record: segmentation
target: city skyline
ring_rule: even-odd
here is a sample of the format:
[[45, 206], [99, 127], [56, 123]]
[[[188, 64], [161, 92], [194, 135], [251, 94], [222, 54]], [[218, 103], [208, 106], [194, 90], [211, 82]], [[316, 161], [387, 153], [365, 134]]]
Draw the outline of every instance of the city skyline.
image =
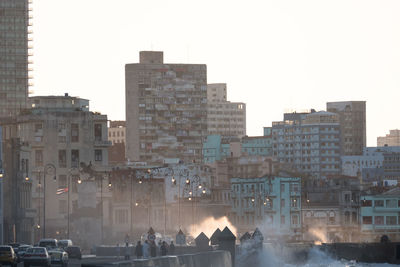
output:
[[[117, 6], [108, 1], [69, 1], [44, 1], [34, 2], [34, 72], [35, 80], [34, 95], [61, 95], [66, 92], [72, 95], [90, 99], [93, 109], [108, 115], [111, 120], [125, 120], [124, 93], [124, 64], [138, 63], [138, 52], [144, 50], [164, 51], [166, 62], [175, 63], [207, 64], [208, 83], [226, 83], [229, 89], [228, 100], [247, 103], [247, 135], [262, 135], [262, 127], [271, 125], [272, 121], [280, 120], [282, 112], [287, 109], [308, 109], [325, 110], [325, 102], [358, 100], [367, 101], [367, 146], [375, 146], [377, 136], [383, 136], [391, 129], [399, 128], [399, 122], [390, 118], [396, 111], [400, 80], [398, 73], [400, 69], [400, 38], [399, 34], [400, 20], [396, 15], [400, 9], [400, 3], [393, 1], [386, 2], [372, 1], [340, 1], [333, 4], [317, 1], [258, 2], [250, 5], [221, 1], [217, 3], [203, 2], [194, 9], [190, 3], [150, 1], [143, 3], [132, 1], [120, 1]], [[94, 5], [96, 10], [87, 17]], [[69, 19], [72, 13], [75, 20]]]

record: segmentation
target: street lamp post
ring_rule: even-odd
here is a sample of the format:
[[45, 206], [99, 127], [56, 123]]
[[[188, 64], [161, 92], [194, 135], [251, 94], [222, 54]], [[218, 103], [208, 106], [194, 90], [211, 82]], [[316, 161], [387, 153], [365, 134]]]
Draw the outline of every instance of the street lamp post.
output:
[[44, 197], [43, 214], [43, 238], [47, 237], [46, 236], [46, 176], [48, 173], [49, 169], [53, 169], [54, 171], [54, 180], [56, 180], [56, 168], [54, 164], [50, 163], [49, 163], [45, 165], [44, 170], [43, 182], [44, 190], [43, 195], [44, 193], [43, 199]]
[[67, 229], [67, 238], [70, 239], [70, 200], [71, 182], [72, 172], [74, 171], [78, 171], [79, 173], [79, 169], [75, 167], [74, 167], [70, 169], [70, 172], [68, 177], [68, 181], [67, 188], [68, 189], [67, 194]]

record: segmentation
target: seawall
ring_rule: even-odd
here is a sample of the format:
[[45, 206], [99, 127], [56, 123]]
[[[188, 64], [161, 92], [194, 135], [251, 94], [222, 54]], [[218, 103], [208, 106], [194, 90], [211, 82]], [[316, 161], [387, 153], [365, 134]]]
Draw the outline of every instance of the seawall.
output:
[[97, 266], [112, 267], [232, 267], [231, 254], [227, 251], [210, 251], [206, 252], [202, 252], [193, 254], [175, 255], [154, 258], [148, 259], [139, 259], [123, 261], [110, 260], [105, 259], [104, 262], [100, 262], [88, 261], [86, 263], [82, 263], [82, 267], [93, 267]]

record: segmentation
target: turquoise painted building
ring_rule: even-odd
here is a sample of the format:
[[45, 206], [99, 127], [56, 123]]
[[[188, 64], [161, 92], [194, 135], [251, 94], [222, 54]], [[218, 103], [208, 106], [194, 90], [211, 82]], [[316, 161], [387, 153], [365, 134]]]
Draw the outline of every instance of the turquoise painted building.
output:
[[372, 242], [377, 240], [379, 243], [381, 235], [387, 235], [391, 241], [400, 241], [400, 188], [395, 188], [380, 194], [374, 195], [367, 195], [361, 196], [361, 209], [360, 213], [361, 219], [361, 235], [362, 241]]
[[284, 177], [269, 176], [260, 178], [231, 178], [231, 209], [230, 220], [237, 228], [239, 233], [243, 234], [247, 231], [251, 231], [258, 227], [267, 239], [283, 238], [287, 240], [297, 240], [301, 239], [301, 179], [296, 177]]
[[219, 135], [209, 135], [203, 143], [203, 162], [207, 164], [208, 163], [213, 163], [216, 161], [224, 159], [228, 157], [237, 156], [272, 156], [272, 142], [271, 135], [267, 136], [260, 136], [250, 137], [246, 136], [240, 139], [233, 137], [223, 137]]

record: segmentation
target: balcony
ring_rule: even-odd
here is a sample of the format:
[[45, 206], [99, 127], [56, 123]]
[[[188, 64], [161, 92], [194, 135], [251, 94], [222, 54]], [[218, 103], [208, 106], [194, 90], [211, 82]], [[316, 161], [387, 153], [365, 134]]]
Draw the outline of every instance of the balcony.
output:
[[112, 145], [112, 142], [107, 140], [95, 140], [94, 142], [94, 146], [99, 147], [108, 147]]

